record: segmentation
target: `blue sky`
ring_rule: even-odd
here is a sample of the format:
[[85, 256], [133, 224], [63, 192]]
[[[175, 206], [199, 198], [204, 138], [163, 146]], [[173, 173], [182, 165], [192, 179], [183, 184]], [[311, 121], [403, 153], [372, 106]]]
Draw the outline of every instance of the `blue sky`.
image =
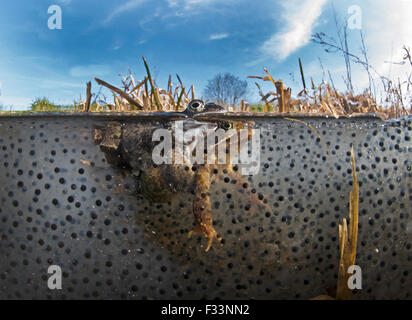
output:
[[[342, 57], [325, 54], [319, 46], [309, 41], [311, 33], [322, 31], [333, 35], [334, 25], [331, 0], [291, 0], [287, 2], [278, 0], [92, 0], [22, 0], [8, 1], [2, 0], [0, 6], [0, 73], [1, 89], [0, 104], [18, 109], [26, 109], [34, 98], [44, 96], [58, 103], [71, 103], [85, 93], [85, 83], [96, 76], [116, 85], [120, 85], [119, 73], [125, 75], [130, 67], [136, 79], [144, 78], [144, 68], [141, 57], [145, 55], [159, 85], [165, 87], [169, 74], [179, 74], [186, 85], [194, 84], [199, 97], [208, 79], [220, 72], [230, 72], [246, 80], [248, 75], [261, 75], [264, 67], [268, 68], [275, 78], [282, 78], [295, 94], [301, 89], [297, 58], [302, 57], [307, 78], [312, 77], [317, 81], [321, 81], [322, 73], [319, 63], [319, 57], [325, 68], [331, 70], [339, 87], [344, 85], [341, 80], [344, 70]], [[412, 27], [408, 20], [412, 15], [412, 0], [361, 0], [357, 1], [335, 1], [336, 11], [342, 19], [346, 19], [350, 5], [359, 5], [362, 10], [362, 29], [365, 34], [371, 61], [383, 73], [401, 74], [402, 70], [383, 62], [400, 60], [402, 56], [401, 46], [412, 39]], [[48, 29], [48, 7], [55, 4], [62, 8], [62, 30], [52, 30]], [[365, 76], [355, 68], [355, 83], [359, 90], [366, 84]], [[350, 30], [351, 45], [356, 52], [359, 48], [358, 35], [360, 30]], [[256, 102], [258, 98], [253, 81], [249, 80], [249, 101]]]

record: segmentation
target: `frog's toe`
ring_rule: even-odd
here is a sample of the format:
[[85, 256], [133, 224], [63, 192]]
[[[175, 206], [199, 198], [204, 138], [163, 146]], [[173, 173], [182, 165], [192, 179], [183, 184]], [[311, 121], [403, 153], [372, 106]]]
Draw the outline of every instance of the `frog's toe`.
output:
[[210, 249], [212, 245], [213, 241], [216, 238], [220, 243], [222, 240], [222, 238], [215, 236], [213, 237], [209, 237], [207, 249], [206, 247], [205, 252], [208, 252]]
[[205, 252], [208, 252], [210, 249], [212, 245], [214, 239], [218, 240], [220, 243], [222, 240], [222, 238], [217, 236], [217, 233], [213, 227], [203, 226], [199, 225], [197, 226], [196, 226], [194, 230], [190, 231], [188, 234], [188, 239], [190, 239], [193, 235], [195, 233], [202, 233], [207, 239], [208, 237], [208, 244], [206, 248]]
[[188, 234], [188, 239], [189, 239], [194, 235], [192, 234], [197, 233], [201, 232], [201, 230], [200, 225], [197, 225], [194, 230], [190, 231]]
[[222, 240], [223, 239], [219, 237], [218, 238], [217, 233], [213, 227], [209, 227], [208, 229], [203, 231], [203, 233], [209, 240], [208, 239], [208, 244], [206, 248], [205, 252], [208, 252], [210, 249], [212, 245], [214, 239], [218, 240], [220, 243]]

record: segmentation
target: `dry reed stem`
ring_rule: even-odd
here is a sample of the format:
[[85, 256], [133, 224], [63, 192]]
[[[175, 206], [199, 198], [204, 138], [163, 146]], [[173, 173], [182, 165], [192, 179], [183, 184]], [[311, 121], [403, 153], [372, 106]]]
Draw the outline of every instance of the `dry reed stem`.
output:
[[92, 85], [90, 81], [87, 84], [86, 95], [87, 99], [86, 97], [85, 109], [85, 112], [90, 112], [90, 107], [92, 95], [91, 92], [91, 85]]
[[162, 106], [159, 100], [159, 98], [153, 80], [151, 76], [150, 70], [148, 65], [147, 62], [144, 57], [142, 57], [146, 70], [147, 74], [151, 87], [151, 92], [153, 96], [154, 100], [154, 103], [157, 108], [158, 111], [162, 111]]
[[[336, 118], [343, 116], [356, 115], [366, 113], [374, 113], [384, 119], [394, 118], [412, 113], [412, 105], [410, 112], [406, 108], [400, 81], [396, 83], [389, 82], [387, 90], [391, 93], [392, 104], [391, 108], [384, 108], [378, 105], [368, 92], [358, 95], [350, 93], [340, 93], [332, 86], [325, 82], [316, 87], [311, 77], [311, 81], [313, 93], [308, 94], [301, 60], [299, 58], [299, 66], [302, 80], [303, 90], [298, 94], [296, 99], [292, 99], [290, 88], [286, 88], [282, 80], [275, 80], [266, 68], [264, 77], [248, 76], [252, 78], [270, 82], [276, 87], [276, 92], [270, 91], [265, 94], [257, 82], [255, 83], [262, 101], [264, 102], [264, 113], [272, 111], [276, 100], [280, 113], [314, 113], [329, 114]], [[189, 101], [195, 98], [195, 87], [191, 85], [189, 91], [186, 90], [178, 74], [176, 76], [180, 85], [173, 87], [171, 74], [169, 75], [167, 90], [162, 90], [156, 87], [151, 75], [149, 67], [144, 57], [143, 58], [147, 74], [142, 81], [136, 82], [130, 71], [128, 76], [122, 78], [123, 91], [99, 79], [95, 80], [100, 84], [110, 89], [115, 96], [113, 105], [101, 100], [105, 104], [99, 105], [96, 101], [93, 105], [93, 110], [89, 109], [87, 99], [74, 104], [75, 111], [101, 111], [107, 110], [114, 111], [181, 111]], [[246, 102], [242, 100], [239, 107], [234, 106], [234, 110], [239, 109], [243, 112], [250, 111]], [[149, 82], [151, 87], [149, 91]]]
[[353, 189], [350, 193], [349, 212], [349, 234], [346, 218], [343, 219], [343, 225], [339, 225], [340, 258], [338, 277], [338, 283], [336, 299], [342, 300], [352, 299], [352, 292], [348, 287], [348, 280], [350, 276], [347, 271], [350, 266], [355, 265], [356, 261], [356, 255], [358, 234], [359, 204], [359, 187], [357, 179], [355, 158], [353, 145], [351, 151], [351, 156], [353, 175]]
[[138, 102], [133, 99], [127, 94], [121, 90], [109, 84], [104, 81], [97, 78], [95, 78], [95, 80], [98, 84], [102, 85], [119, 94], [122, 98], [126, 99], [129, 103], [135, 106], [139, 109], [141, 109], [143, 108]]

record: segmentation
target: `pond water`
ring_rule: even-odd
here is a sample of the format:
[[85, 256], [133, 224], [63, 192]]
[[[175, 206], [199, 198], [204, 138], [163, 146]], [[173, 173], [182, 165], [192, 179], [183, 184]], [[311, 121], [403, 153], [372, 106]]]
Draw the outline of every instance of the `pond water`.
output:
[[[259, 138], [259, 170], [250, 175], [242, 175], [242, 164], [233, 171], [222, 165], [206, 176], [210, 184], [206, 189], [196, 189], [192, 171], [169, 164], [170, 170], [149, 171], [153, 166], [150, 139], [152, 131], [158, 128], [171, 129], [172, 122], [180, 119], [122, 117], [117, 116], [60, 116], [10, 117], [0, 118], [0, 256], [0, 298], [74, 298], [191, 299], [204, 298], [305, 299], [332, 292], [336, 286], [339, 259], [338, 226], [348, 215], [349, 192], [352, 188], [351, 146], [354, 145], [360, 190], [359, 229], [357, 263], [362, 268], [363, 288], [356, 295], [360, 298], [411, 298], [412, 242], [412, 170], [411, 118], [386, 122], [376, 118], [330, 119], [316, 117], [300, 118], [304, 123], [278, 118], [249, 117], [249, 130], [254, 129]], [[188, 233], [195, 228], [198, 221], [193, 213], [197, 190], [206, 190], [214, 229], [222, 241], [214, 240], [209, 251], [205, 252], [208, 241], [200, 232], [188, 239]], [[63, 290], [50, 292], [47, 287], [48, 265], [59, 265], [63, 272]], [[120, 128], [120, 136], [110, 132], [111, 139], [102, 147], [102, 139], [96, 139], [96, 127], [106, 133], [107, 128]], [[202, 123], [237, 123], [239, 118], [222, 117], [222, 119], [203, 119]], [[169, 195], [157, 203], [147, 194], [162, 193], [166, 188]], [[141, 128], [151, 128], [147, 138]]]

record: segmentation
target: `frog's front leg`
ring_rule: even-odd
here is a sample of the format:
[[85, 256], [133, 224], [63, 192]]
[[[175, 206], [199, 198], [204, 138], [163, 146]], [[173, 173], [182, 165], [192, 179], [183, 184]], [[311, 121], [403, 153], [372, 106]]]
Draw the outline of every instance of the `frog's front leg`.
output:
[[205, 251], [208, 252], [211, 247], [212, 243], [215, 238], [219, 241], [222, 239], [217, 236], [217, 233], [213, 226], [213, 221], [211, 213], [211, 202], [209, 193], [211, 184], [209, 171], [204, 167], [198, 167], [195, 176], [195, 198], [193, 204], [193, 212], [196, 220], [198, 224], [194, 230], [189, 233], [189, 238], [196, 232], [200, 232], [204, 235], [209, 239], [207, 247]]

